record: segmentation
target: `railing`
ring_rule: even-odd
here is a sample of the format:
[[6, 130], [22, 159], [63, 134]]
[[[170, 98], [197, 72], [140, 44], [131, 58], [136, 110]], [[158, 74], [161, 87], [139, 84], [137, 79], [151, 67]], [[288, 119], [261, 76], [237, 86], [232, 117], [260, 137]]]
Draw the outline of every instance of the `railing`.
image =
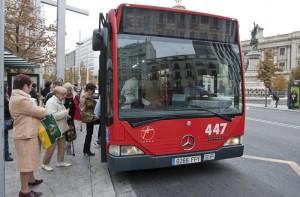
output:
[[[246, 91], [246, 98], [249, 97], [260, 98], [264, 98], [265, 96], [265, 91], [263, 90], [254, 90], [252, 91]], [[280, 98], [286, 98], [288, 94], [287, 91], [273, 91], [273, 93], [277, 95]], [[271, 94], [267, 92], [267, 96], [268, 96]]]

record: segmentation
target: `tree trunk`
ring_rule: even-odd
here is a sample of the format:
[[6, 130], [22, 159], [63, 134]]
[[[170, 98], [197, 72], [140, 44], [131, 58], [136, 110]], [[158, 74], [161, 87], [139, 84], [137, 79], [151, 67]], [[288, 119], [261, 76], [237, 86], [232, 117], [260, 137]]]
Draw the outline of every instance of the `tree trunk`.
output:
[[16, 26], [16, 52], [18, 55], [20, 51], [19, 50], [19, 26]]

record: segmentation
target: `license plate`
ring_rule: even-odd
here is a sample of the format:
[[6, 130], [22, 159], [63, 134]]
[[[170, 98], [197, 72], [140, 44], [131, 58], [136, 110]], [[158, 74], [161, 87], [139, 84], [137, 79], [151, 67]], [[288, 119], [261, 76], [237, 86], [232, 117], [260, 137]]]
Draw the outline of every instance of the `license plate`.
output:
[[201, 162], [201, 157], [199, 154], [199, 156], [183, 157], [176, 158], [172, 158], [172, 163], [173, 167], [175, 165], [182, 165], [186, 164], [199, 163]]

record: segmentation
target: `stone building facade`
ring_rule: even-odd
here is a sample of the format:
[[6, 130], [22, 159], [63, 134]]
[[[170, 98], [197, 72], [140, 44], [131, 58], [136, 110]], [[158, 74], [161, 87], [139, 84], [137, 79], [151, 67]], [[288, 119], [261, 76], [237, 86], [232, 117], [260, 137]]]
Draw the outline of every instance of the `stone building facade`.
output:
[[[262, 61], [264, 58], [263, 50], [270, 50], [274, 52], [274, 61], [282, 71], [281, 73], [285, 76], [288, 81], [291, 73], [291, 69], [297, 66], [300, 66], [300, 31], [298, 31], [286, 34], [272, 36], [266, 37], [263, 36], [263, 29], [261, 28], [258, 33], [258, 38], [259, 42], [258, 47], [258, 51], [260, 54], [260, 60]], [[257, 67], [253, 67], [249, 69], [251, 70], [247, 70], [245, 74], [246, 82], [246, 91], [248, 96], [263, 96], [265, 91], [260, 82], [256, 79], [257, 73]], [[242, 46], [242, 51], [244, 59], [245, 66], [247, 67], [247, 54], [251, 51], [252, 47], [250, 44], [250, 40], [246, 40], [241, 42]]]

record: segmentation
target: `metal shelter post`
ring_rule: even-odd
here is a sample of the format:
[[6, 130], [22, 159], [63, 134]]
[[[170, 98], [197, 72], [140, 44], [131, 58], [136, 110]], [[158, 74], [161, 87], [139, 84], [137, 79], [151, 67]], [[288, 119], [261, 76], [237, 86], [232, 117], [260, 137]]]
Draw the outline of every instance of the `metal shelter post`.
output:
[[57, 78], [61, 78], [64, 79], [65, 63], [65, 10], [73, 11], [74, 12], [88, 16], [90, 12], [80, 9], [66, 5], [66, 0], [53, 1], [51, 0], [41, 0], [42, 3], [47, 4], [53, 6], [57, 6], [57, 39], [56, 46], [57, 50], [56, 63], [56, 70]]
[[76, 43], [78, 46], [79, 53], [78, 57], [79, 55], [78, 60], [79, 64], [78, 65], [78, 79], [77, 81], [78, 87], [81, 87], [81, 45], [85, 43], [81, 42], [81, 30], [79, 30], [79, 42], [76, 42]]
[[2, 159], [0, 159], [0, 196], [5, 196], [5, 168], [4, 149], [4, 24], [5, 20], [4, 15], [4, 1], [1, 1], [0, 6], [0, 127], [1, 135], [0, 146], [1, 154]]
[[57, 79], [61, 78], [62, 79], [64, 80], [65, 62], [65, 14], [66, 4], [66, 0], [60, 0], [56, 3], [58, 3], [57, 8], [57, 35], [56, 44], [57, 48], [56, 55], [56, 69]]

